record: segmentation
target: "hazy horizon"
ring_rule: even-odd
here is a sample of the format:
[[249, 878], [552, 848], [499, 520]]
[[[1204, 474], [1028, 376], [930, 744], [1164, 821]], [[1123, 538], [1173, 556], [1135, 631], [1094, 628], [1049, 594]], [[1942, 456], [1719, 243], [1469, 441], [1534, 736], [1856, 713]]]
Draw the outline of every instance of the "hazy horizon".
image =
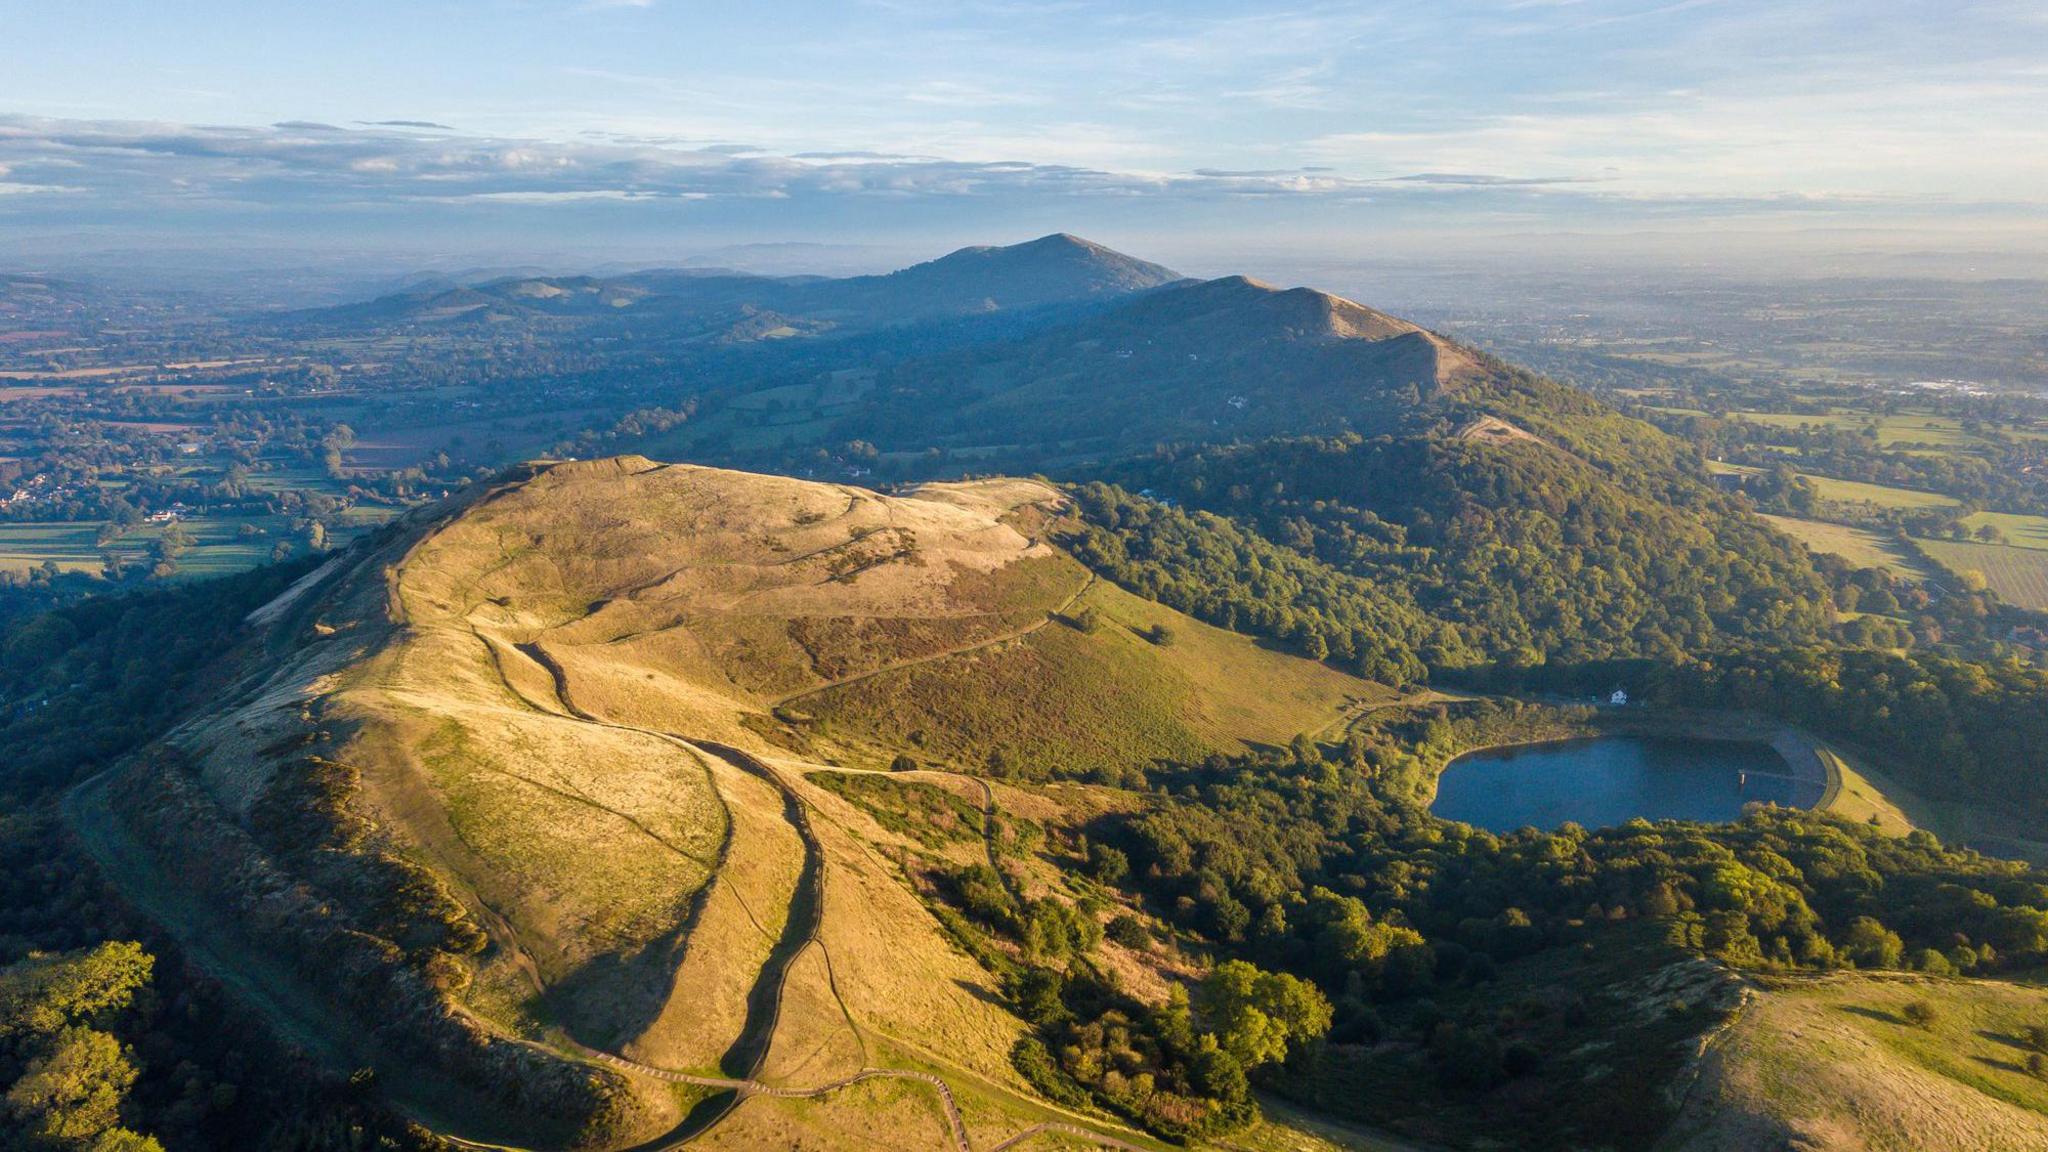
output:
[[1771, 5], [1730, 0], [1509, 0], [1411, 13], [1391, 5], [801, 4], [767, 27], [751, 9], [650, 0], [533, 0], [335, 12], [241, 6], [203, 22], [129, 2], [12, 8], [10, 76], [0, 82], [0, 264], [38, 268], [188, 258], [196, 265], [286, 267], [296, 260], [389, 270], [531, 263], [557, 270], [698, 260], [754, 244], [826, 244], [817, 272], [877, 271], [961, 247], [1066, 231], [1195, 271], [1344, 260], [1657, 260], [1725, 271], [1818, 272], [1904, 265], [1949, 274], [2021, 275], [2048, 243], [2048, 14], [2024, 2]]

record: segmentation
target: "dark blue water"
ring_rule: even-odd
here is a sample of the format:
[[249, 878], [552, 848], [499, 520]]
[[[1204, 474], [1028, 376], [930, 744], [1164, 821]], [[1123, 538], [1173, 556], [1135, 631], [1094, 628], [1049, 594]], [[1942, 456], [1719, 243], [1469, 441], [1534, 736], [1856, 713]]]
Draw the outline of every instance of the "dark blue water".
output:
[[1604, 737], [1480, 752], [1456, 760], [1443, 772], [1433, 810], [1437, 815], [1501, 833], [1529, 826], [1548, 830], [1570, 821], [1589, 828], [1620, 824], [1636, 817], [1717, 822], [1736, 819], [1745, 803], [1762, 802], [1808, 807], [1819, 800], [1822, 784], [1792, 781], [1786, 761], [1766, 745], [1676, 738]]

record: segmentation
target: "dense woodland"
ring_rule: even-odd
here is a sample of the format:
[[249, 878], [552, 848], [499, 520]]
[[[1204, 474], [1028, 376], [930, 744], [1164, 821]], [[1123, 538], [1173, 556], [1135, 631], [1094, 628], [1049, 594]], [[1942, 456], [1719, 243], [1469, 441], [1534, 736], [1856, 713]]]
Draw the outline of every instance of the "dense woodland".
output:
[[[1105, 834], [1128, 854], [1134, 875], [1181, 927], [1246, 947], [1270, 962], [1311, 971], [1333, 990], [1400, 993], [1426, 986], [1435, 962], [1388, 957], [1438, 940], [1498, 960], [1537, 950], [1579, 925], [1647, 916], [1670, 921], [1673, 932], [1724, 959], [1751, 966], [1820, 967], [1844, 963], [1935, 970], [2025, 970], [2048, 959], [2048, 886], [2026, 866], [1944, 849], [1922, 832], [1901, 839], [1813, 813], [1761, 807], [1729, 827], [1636, 821], [1613, 829], [1530, 830], [1502, 837], [1428, 816], [1409, 800], [1415, 772], [1433, 773], [1458, 750], [1541, 722], [1484, 702], [1358, 733], [1332, 757], [1313, 747], [1210, 762], [1154, 777], [1165, 801], [1151, 813], [1115, 823]], [[1358, 938], [1333, 950], [1333, 922]], [[1867, 918], [1892, 935], [1874, 936]]]
[[[1013, 1053], [1018, 1068], [1053, 1099], [1107, 1108], [1164, 1135], [1183, 1137], [1229, 1129], [1249, 1116], [1251, 1084], [1377, 1123], [1418, 1124], [1415, 1134], [1549, 1147], [1651, 1142], [1669, 1117], [1659, 1086], [1681, 1063], [1691, 1039], [1732, 1007], [1723, 969], [1807, 974], [1853, 968], [1978, 975], [2031, 971], [2048, 961], [2048, 879], [2024, 865], [1945, 848], [1924, 832], [1896, 838], [1838, 818], [1760, 805], [1727, 826], [1636, 820], [1615, 828], [1487, 833], [1428, 813], [1437, 772], [1465, 748], [1585, 732], [1591, 711], [1483, 700], [1382, 714], [1335, 746], [1298, 738], [1290, 749], [1115, 774], [1143, 802], [1056, 833], [997, 829], [997, 866], [924, 864], [936, 878], [937, 912], [957, 940], [997, 974], [1034, 1032]], [[982, 834], [981, 814], [929, 785], [849, 777], [830, 785], [930, 848]], [[1168, 937], [1215, 959], [1211, 978], [1159, 1005], [1135, 1000], [1102, 954], [1106, 941], [1143, 954]], [[1078, 900], [1021, 897], [1008, 859], [1034, 850], [1066, 867]], [[1594, 1053], [1621, 1043], [1632, 1055], [1624, 1073], [1593, 1082]], [[1149, 917], [1113, 914], [1116, 892], [1132, 895]]]
[[1797, 546], [1765, 529], [1726, 496], [1684, 476], [1672, 442], [1618, 441], [1598, 465], [1531, 438], [1489, 443], [1438, 436], [1366, 438], [1352, 435], [1165, 451], [1111, 470], [1119, 484], [1088, 483], [1075, 489], [1083, 529], [1076, 534], [1076, 553], [1110, 577], [1210, 621], [1291, 641], [1313, 656], [1333, 655], [1375, 678], [1408, 681], [1433, 671], [1496, 663], [1525, 667], [1622, 655], [1668, 658], [1744, 639], [1809, 640], [1823, 636], [1830, 622], [1829, 584]]

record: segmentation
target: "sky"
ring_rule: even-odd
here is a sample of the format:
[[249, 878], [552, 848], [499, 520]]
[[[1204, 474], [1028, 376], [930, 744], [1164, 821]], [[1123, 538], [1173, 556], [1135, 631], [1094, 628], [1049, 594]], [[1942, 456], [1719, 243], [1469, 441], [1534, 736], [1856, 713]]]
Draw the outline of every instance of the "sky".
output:
[[397, 262], [516, 258], [648, 261], [785, 241], [827, 246], [856, 261], [1068, 230], [1196, 267], [1246, 250], [1317, 255], [1587, 249], [1804, 253], [1849, 248], [2048, 254], [2048, 0], [1532, 0], [1312, 3], [863, 0], [767, 4], [685, 0], [338, 0], [325, 4], [0, 0], [0, 257], [52, 259], [88, 249], [326, 250], [380, 253]]

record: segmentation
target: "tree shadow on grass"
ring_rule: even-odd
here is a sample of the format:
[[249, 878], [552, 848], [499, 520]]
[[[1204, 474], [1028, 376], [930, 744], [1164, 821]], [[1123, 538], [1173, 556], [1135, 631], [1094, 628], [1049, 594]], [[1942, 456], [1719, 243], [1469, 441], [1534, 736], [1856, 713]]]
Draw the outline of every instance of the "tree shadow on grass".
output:
[[1898, 1026], [1909, 1026], [1910, 1022], [1901, 1015], [1884, 1010], [1857, 1005], [1841, 1005], [1838, 1010], [1881, 1022]]
[[1978, 1029], [1975, 1034], [1981, 1038], [2011, 1048], [2025, 1052], [2034, 1051], [2024, 1039], [2014, 1035], [1997, 1032], [1987, 1029]]
[[954, 983], [961, 989], [978, 1000], [1008, 1011], [1011, 1006], [1003, 998], [981, 985], [964, 979], [955, 978]]

